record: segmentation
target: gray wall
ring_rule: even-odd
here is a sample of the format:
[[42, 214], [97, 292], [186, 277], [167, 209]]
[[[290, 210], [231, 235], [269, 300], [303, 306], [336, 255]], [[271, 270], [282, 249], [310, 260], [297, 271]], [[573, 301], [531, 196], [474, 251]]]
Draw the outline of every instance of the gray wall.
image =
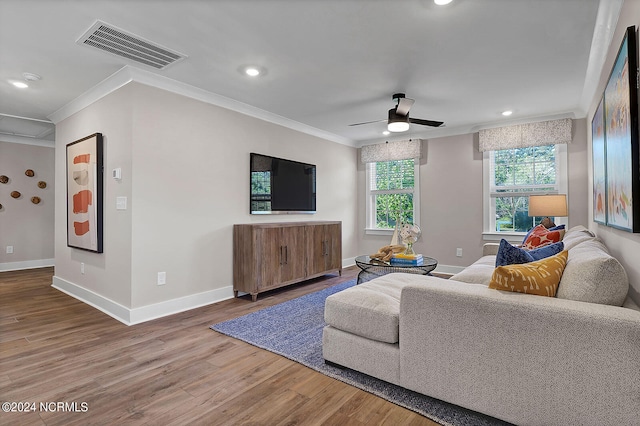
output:
[[[589, 228], [604, 240], [611, 252], [623, 265], [629, 277], [631, 285], [630, 296], [640, 305], [640, 234], [634, 234], [618, 230], [592, 222], [593, 216], [592, 200], [589, 199], [588, 213], [589, 217]], [[587, 128], [589, 137], [588, 148], [588, 158], [589, 176], [587, 189], [591, 194], [593, 181], [591, 166], [591, 121], [605, 87], [622, 39], [628, 26], [635, 25], [637, 30], [640, 23], [640, 1], [625, 1], [622, 8], [613, 39], [607, 53], [607, 58], [602, 71], [595, 96], [588, 113]]]
[[[356, 149], [312, 136], [184, 96], [134, 82], [126, 85], [59, 123], [56, 136], [58, 199], [64, 199], [64, 145], [94, 132], [103, 132], [105, 148], [104, 253], [98, 254], [67, 248], [65, 239], [64, 202], [56, 205], [56, 275], [54, 279], [86, 297], [96, 294], [127, 309], [134, 309], [188, 298], [222, 289], [225, 297], [232, 296], [232, 225], [236, 223], [318, 220], [341, 220], [343, 225], [343, 258], [355, 257], [357, 252], [356, 229]], [[255, 152], [317, 164], [317, 215], [249, 215], [249, 152]], [[117, 196], [128, 197], [128, 210], [115, 209]], [[167, 284], [161, 287], [156, 284], [157, 272], [167, 272]], [[111, 179], [111, 169], [122, 168], [122, 181]], [[85, 274], [80, 273], [80, 263], [85, 263]]]
[[[424, 233], [415, 246], [416, 251], [437, 259], [439, 263], [438, 272], [455, 272], [469, 265], [482, 256], [483, 236], [483, 156], [478, 150], [477, 133], [423, 140], [423, 156], [420, 162], [420, 219], [418, 223]], [[572, 141], [568, 146], [569, 226], [588, 225], [587, 156], [586, 119], [574, 120]], [[358, 164], [360, 252], [364, 254], [375, 253], [379, 247], [389, 244], [391, 236], [369, 235], [364, 234], [365, 220], [365, 165]], [[462, 248], [463, 257], [456, 257], [456, 248]]]
[[[0, 210], [0, 271], [53, 265], [54, 251], [54, 195], [55, 191], [54, 172], [54, 150], [50, 147], [4, 142], [0, 141], [0, 175], [7, 175], [10, 179], [7, 184], [0, 184], [0, 202], [3, 206]], [[18, 191], [23, 195], [15, 200], [9, 195], [13, 191]], [[32, 169], [36, 175], [30, 178], [24, 174], [27, 169]], [[42, 201], [38, 204], [33, 204], [30, 199], [37, 195]], [[37, 186], [39, 181], [46, 181], [47, 187], [42, 189]], [[6, 246], [13, 246], [13, 254], [6, 254]]]

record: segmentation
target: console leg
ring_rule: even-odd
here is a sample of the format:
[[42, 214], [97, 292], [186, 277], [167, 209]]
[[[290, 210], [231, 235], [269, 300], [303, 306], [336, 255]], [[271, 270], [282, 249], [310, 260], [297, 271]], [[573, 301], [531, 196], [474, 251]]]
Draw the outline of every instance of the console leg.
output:
[[257, 297], [258, 295], [256, 292], [255, 294], [251, 294], [252, 300], [252, 302], [256, 302], [257, 301]]

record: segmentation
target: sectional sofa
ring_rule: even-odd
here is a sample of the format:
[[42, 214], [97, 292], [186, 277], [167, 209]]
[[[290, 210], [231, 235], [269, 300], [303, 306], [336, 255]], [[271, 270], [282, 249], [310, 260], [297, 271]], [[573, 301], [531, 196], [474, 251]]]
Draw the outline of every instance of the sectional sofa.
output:
[[323, 332], [323, 355], [326, 361], [353, 369], [423, 394], [519, 425], [640, 425], [640, 309], [627, 297], [628, 281], [625, 271], [600, 240], [583, 227], [576, 227], [567, 231], [563, 241], [568, 256], [556, 296], [550, 297], [490, 289], [488, 284], [495, 270], [496, 246], [486, 246], [487, 254], [461, 273], [448, 279], [403, 273], [389, 274], [330, 296], [325, 305], [326, 326]]

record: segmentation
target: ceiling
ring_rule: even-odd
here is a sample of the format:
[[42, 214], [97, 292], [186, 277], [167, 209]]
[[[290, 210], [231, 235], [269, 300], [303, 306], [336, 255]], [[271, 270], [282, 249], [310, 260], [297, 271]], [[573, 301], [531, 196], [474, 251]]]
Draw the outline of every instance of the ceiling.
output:
[[[0, 133], [4, 140], [54, 140], [52, 114], [125, 66], [139, 68], [248, 105], [328, 133], [356, 147], [368, 142], [411, 137], [431, 138], [449, 134], [459, 134], [510, 123], [564, 117], [584, 118], [594, 93], [619, 12], [622, 0], [455, 0], [447, 6], [436, 6], [432, 0], [110, 0], [106, 1], [32, 0], [1, 0], [0, 5]], [[97, 19], [186, 55], [185, 59], [160, 70], [75, 43]], [[391, 94], [402, 91], [415, 100], [410, 117], [444, 121], [447, 127], [437, 129], [412, 124], [409, 132], [384, 136], [385, 122], [350, 127], [351, 123], [386, 119], [388, 110], [395, 105]], [[39, 74], [43, 79], [31, 82], [28, 89], [17, 89], [7, 81], [21, 79], [24, 72]], [[257, 64], [268, 70], [264, 76], [250, 78], [237, 71], [244, 64]], [[506, 119], [500, 113], [512, 109], [513, 115]]]

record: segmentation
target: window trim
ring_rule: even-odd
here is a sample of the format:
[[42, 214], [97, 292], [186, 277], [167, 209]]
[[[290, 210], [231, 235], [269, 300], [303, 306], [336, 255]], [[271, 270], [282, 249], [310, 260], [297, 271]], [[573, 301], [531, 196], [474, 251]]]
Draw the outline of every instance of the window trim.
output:
[[[510, 242], [521, 242], [526, 232], [501, 232], [495, 231], [495, 225], [492, 229], [491, 213], [495, 207], [495, 198], [491, 193], [491, 151], [483, 151], [483, 240], [488, 241], [498, 241], [503, 238]], [[569, 201], [568, 190], [568, 169], [567, 144], [556, 144], [556, 163], [557, 193], [566, 194]], [[563, 217], [556, 220], [557, 225], [563, 224], [568, 227], [568, 217]], [[540, 194], [548, 194], [548, 191], [532, 192], [531, 195]]]
[[[385, 229], [372, 227], [375, 223], [375, 216], [374, 196], [378, 194], [401, 193], [409, 193], [413, 195], [413, 217], [420, 220], [420, 178], [419, 174], [420, 166], [420, 162], [418, 158], [414, 158], [414, 189], [384, 190], [371, 190], [371, 171], [370, 169], [373, 163], [366, 163], [365, 168], [365, 203], [366, 207], [365, 226], [365, 234], [370, 235], [392, 235], [395, 229]], [[393, 161], [400, 161], [398, 160], [390, 160]]]

